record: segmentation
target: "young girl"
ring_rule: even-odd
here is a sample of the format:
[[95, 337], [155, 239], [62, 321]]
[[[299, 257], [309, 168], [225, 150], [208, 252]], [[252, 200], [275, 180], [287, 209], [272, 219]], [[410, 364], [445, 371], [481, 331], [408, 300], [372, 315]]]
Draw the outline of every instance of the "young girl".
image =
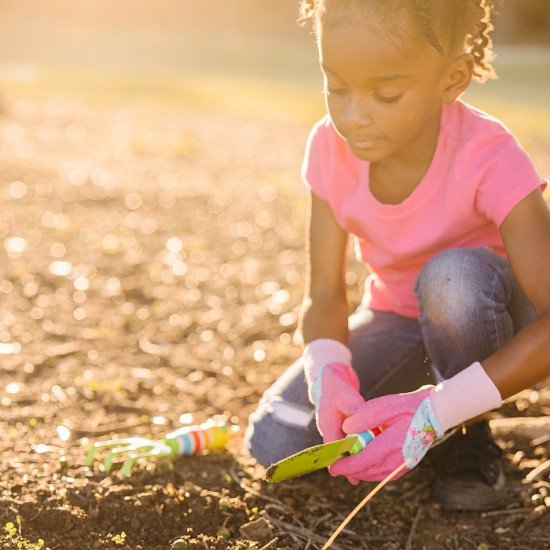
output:
[[[491, 61], [491, 0], [302, 0], [302, 16], [313, 20], [324, 79], [328, 115], [315, 125], [308, 141], [302, 176], [311, 191], [309, 230], [309, 276], [300, 327], [306, 344], [302, 357], [265, 394], [250, 422], [245, 441], [252, 455], [264, 466], [314, 444], [377, 427], [386, 428], [362, 453], [336, 461], [330, 473], [345, 476], [352, 482], [381, 480], [405, 461], [407, 472], [421, 460], [432, 443], [447, 430], [501, 406], [502, 400], [550, 375], [550, 214], [541, 192], [545, 184], [524, 151], [503, 123], [459, 100], [473, 78], [481, 81], [494, 76]], [[446, 508], [487, 509], [503, 504], [506, 496], [500, 448], [492, 441], [487, 422], [476, 420], [464, 434], [455, 435], [435, 486], [435, 496]], [[361, 307], [349, 319], [344, 275], [348, 237], [355, 234], [361, 255], [371, 271]]]

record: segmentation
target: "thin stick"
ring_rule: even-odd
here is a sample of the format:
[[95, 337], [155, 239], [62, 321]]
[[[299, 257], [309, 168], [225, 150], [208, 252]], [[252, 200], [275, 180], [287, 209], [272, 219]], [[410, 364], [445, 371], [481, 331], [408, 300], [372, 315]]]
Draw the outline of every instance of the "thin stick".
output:
[[412, 544], [416, 531], [417, 527], [422, 511], [422, 505], [419, 505], [408, 536], [405, 547], [405, 550], [412, 550]]
[[393, 471], [372, 490], [356, 507], [344, 520], [327, 541], [321, 550], [327, 550], [331, 545], [340, 533], [351, 520], [372, 497], [384, 487], [387, 483], [391, 481], [394, 476], [406, 467], [411, 460], [409, 459], [404, 462]]
[[270, 550], [274, 548], [277, 543], [279, 539], [279, 537], [275, 537], [274, 539], [269, 542], [265, 545], [260, 548], [260, 550]]
[[525, 476], [525, 480], [526, 482], [530, 482], [534, 480], [539, 476], [543, 475], [546, 471], [550, 470], [550, 459], [542, 463], [531, 471], [530, 473]]
[[[308, 529], [305, 529], [272, 517], [266, 514], [262, 514], [268, 517], [269, 520], [281, 533], [286, 534], [297, 535], [298, 537], [317, 544], [322, 544], [323, 537], [315, 533]], [[343, 548], [339, 546], [335, 546], [335, 548]]]
[[504, 515], [524, 514], [530, 512], [535, 508], [532, 506], [527, 507], [516, 508], [510, 509], [500, 510], [484, 512], [480, 516], [484, 518], [488, 517], [492, 517]]
[[530, 525], [535, 522], [539, 520], [548, 512], [549, 508], [544, 505], [539, 505], [527, 516], [517, 528], [517, 532], [521, 533]]

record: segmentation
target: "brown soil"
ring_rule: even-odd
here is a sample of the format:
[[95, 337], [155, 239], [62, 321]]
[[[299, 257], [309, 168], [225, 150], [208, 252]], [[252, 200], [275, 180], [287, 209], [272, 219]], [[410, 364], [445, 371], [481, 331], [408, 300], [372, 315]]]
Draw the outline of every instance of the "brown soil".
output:
[[[92, 469], [83, 465], [89, 443], [113, 436], [141, 435], [159, 437], [181, 424], [180, 415], [191, 413], [195, 423], [221, 413], [242, 427], [262, 392], [299, 353], [291, 343], [303, 284], [305, 194], [297, 177], [307, 126], [272, 120], [255, 122], [229, 115], [193, 114], [144, 106], [102, 108], [60, 100], [6, 99], [0, 125], [0, 237], [4, 246], [0, 274], [2, 309], [0, 328], [1, 380], [0, 542], [2, 548], [39, 548], [40, 537], [50, 549], [114, 548], [147, 549], [177, 548], [212, 549], [318, 549], [371, 487], [353, 487], [324, 473], [272, 486], [262, 481], [263, 471], [241, 449], [241, 435], [224, 452], [166, 462], [138, 464], [129, 480], [106, 474], [98, 461]], [[519, 439], [505, 442], [510, 480], [510, 499], [506, 509], [489, 514], [444, 512], [430, 498], [433, 458], [377, 495], [350, 524], [332, 548], [540, 549], [549, 547], [549, 478], [522, 484], [525, 474], [550, 457], [549, 438], [534, 444]], [[502, 414], [539, 416], [550, 412], [550, 390], [527, 392], [504, 407]], [[356, 301], [362, 272], [349, 276], [351, 297]]]

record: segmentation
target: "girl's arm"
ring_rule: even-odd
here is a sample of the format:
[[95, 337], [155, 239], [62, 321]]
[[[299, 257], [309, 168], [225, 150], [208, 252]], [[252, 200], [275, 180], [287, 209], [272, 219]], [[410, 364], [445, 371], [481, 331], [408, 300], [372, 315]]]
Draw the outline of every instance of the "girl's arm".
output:
[[524, 292], [536, 311], [537, 318], [518, 333], [504, 346], [484, 361], [482, 365], [499, 390], [503, 399], [508, 397], [528, 387], [550, 375], [550, 212], [544, 200], [541, 191], [537, 190], [529, 195], [513, 209], [501, 225], [500, 230], [511, 266]]
[[504, 346], [480, 364], [476, 362], [454, 376], [435, 387], [425, 387], [410, 393], [383, 396], [368, 401], [343, 421], [342, 431], [347, 434], [359, 432], [389, 423], [388, 428], [370, 444], [367, 452], [344, 458], [336, 462], [331, 468], [331, 475], [344, 475], [356, 480], [381, 480], [398, 472], [397, 465], [404, 472], [413, 467], [421, 460], [437, 436], [442, 436], [446, 430], [499, 406], [502, 400], [528, 387], [550, 375], [550, 213], [540, 191], [532, 193], [517, 205], [506, 218], [500, 229], [511, 265], [520, 284], [537, 313], [536, 319], [519, 332]]
[[309, 204], [308, 249], [309, 259], [305, 293], [301, 315], [301, 330], [305, 344], [320, 338], [329, 338], [347, 344], [348, 332], [348, 315], [349, 311], [346, 294], [345, 273], [346, 266], [347, 234], [337, 223], [329, 205], [311, 192]]

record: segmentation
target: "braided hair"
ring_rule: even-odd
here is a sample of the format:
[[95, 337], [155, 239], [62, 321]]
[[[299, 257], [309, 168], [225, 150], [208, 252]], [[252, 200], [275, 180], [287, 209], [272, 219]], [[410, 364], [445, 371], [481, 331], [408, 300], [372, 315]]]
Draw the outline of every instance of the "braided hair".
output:
[[314, 22], [314, 32], [317, 34], [323, 21], [327, 16], [327, 8], [330, 16], [338, 15], [338, 20], [345, 18], [347, 12], [351, 18], [356, 18], [358, 13], [371, 15], [374, 11], [391, 15], [398, 11], [406, 11], [411, 14], [418, 25], [425, 39], [443, 56], [447, 48], [451, 52], [472, 54], [474, 61], [473, 78], [480, 82], [496, 78], [496, 74], [491, 64], [495, 56], [492, 49], [493, 45], [490, 34], [494, 28], [492, 22], [495, 9], [495, 0], [300, 0], [299, 22], [303, 24], [309, 20]]

